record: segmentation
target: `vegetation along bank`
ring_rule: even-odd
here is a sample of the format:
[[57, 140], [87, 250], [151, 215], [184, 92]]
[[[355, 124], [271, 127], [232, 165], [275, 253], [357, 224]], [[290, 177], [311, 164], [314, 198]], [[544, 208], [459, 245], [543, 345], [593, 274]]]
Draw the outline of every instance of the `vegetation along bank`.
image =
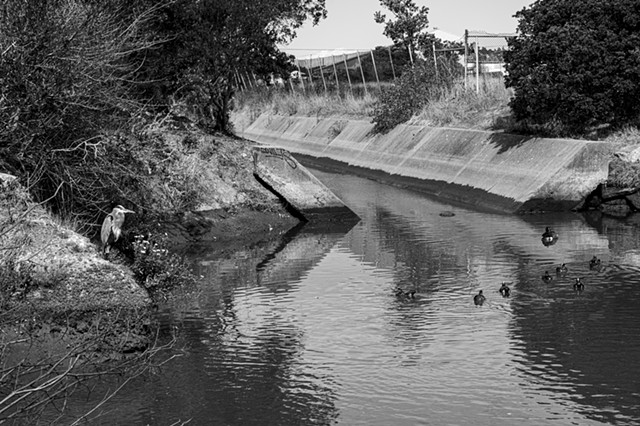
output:
[[[306, 115], [321, 121], [329, 116], [366, 120], [373, 135], [390, 134], [406, 126], [470, 128], [557, 139], [554, 143], [575, 147], [575, 139], [624, 144], [610, 162], [614, 167], [584, 204], [604, 210], [602, 200], [629, 212], [637, 208], [633, 197], [639, 187], [636, 156], [632, 146], [638, 139], [640, 81], [637, 50], [640, 34], [640, 12], [635, 1], [539, 1], [517, 13], [518, 34], [503, 52], [507, 78], [485, 79], [479, 92], [465, 90], [455, 45], [436, 39], [428, 30], [427, 8], [416, 8], [414, 2], [381, 1], [381, 7], [400, 12], [388, 19], [381, 14], [376, 18], [392, 41], [392, 54], [407, 66], [395, 70], [381, 90], [365, 90], [327, 81], [327, 90], [301, 89], [288, 80], [290, 91], [243, 86], [240, 72], [266, 82], [273, 74], [288, 79], [294, 62], [277, 47], [289, 41], [304, 21], [317, 22], [326, 16], [325, 0], [241, 0], [230, 2], [183, 0], [37, 1], [0, 3], [0, 171], [3, 175], [0, 202], [0, 345], [5, 373], [0, 384], [0, 420], [33, 419], [54, 402], [63, 400], [82, 380], [116, 372], [130, 378], [164, 362], [161, 353], [172, 337], [155, 333], [150, 310], [177, 285], [189, 285], [195, 279], [177, 254], [179, 246], [205, 240], [217, 242], [220, 251], [272, 236], [298, 222], [274, 194], [254, 178], [252, 143], [235, 137], [233, 123], [241, 130], [268, 109], [281, 116]], [[110, 259], [101, 259], [97, 236], [103, 217], [118, 203], [137, 213], [126, 216], [123, 236]], [[419, 50], [429, 59], [434, 47], [449, 49], [441, 61], [420, 60]], [[329, 125], [323, 137], [339, 140], [347, 127]]]

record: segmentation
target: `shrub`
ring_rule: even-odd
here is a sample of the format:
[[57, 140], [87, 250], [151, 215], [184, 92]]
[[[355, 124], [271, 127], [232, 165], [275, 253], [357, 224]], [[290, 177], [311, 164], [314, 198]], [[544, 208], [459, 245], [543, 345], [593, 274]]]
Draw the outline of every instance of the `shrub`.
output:
[[137, 71], [143, 59], [138, 56], [155, 45], [151, 33], [143, 31], [156, 12], [153, 8], [138, 12], [128, 9], [126, 0], [95, 2], [78, 0], [56, 1], [43, 0], [25, 1], [0, 1], [0, 124], [0, 155], [4, 169], [21, 177], [37, 202], [53, 197], [50, 206], [57, 212], [93, 212], [115, 200], [120, 188], [136, 183], [138, 174], [130, 162], [131, 154], [104, 136], [115, 128], [129, 129], [140, 114], [142, 107], [135, 96]]
[[588, 0], [577, 2], [570, 0], [541, 0], [515, 14], [519, 21], [517, 38], [509, 40], [509, 49], [505, 54], [507, 72], [506, 85], [514, 89], [514, 97], [510, 103], [516, 119], [535, 125], [554, 123], [555, 132], [578, 136], [597, 127], [608, 126], [618, 127], [636, 121], [640, 112], [640, 103], [636, 102], [640, 95], [640, 57], [639, 53], [640, 37], [640, 8], [636, 0]]
[[180, 256], [171, 253], [166, 249], [167, 245], [167, 239], [166, 235], [161, 235], [155, 239], [151, 239], [151, 234], [145, 235], [137, 235], [134, 239], [133, 244], [134, 260], [131, 268], [136, 278], [149, 292], [153, 298], [164, 297], [174, 288], [195, 283], [196, 279], [186, 262]]
[[452, 76], [444, 76], [435, 73], [435, 68], [429, 63], [421, 63], [405, 71], [392, 87], [383, 88], [377, 104], [374, 109], [373, 120], [375, 124], [374, 131], [383, 133], [392, 129], [396, 126], [409, 120], [413, 115], [417, 113], [432, 99], [438, 96], [444, 90], [448, 90], [453, 84]]

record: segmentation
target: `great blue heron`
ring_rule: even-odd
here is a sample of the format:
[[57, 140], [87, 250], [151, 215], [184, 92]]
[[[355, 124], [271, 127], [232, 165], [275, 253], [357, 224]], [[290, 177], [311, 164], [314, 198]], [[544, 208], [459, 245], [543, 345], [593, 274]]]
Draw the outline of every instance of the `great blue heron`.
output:
[[117, 205], [105, 218], [102, 225], [101, 231], [102, 251], [105, 256], [109, 253], [110, 247], [114, 242], [118, 240], [121, 234], [121, 228], [125, 219], [125, 213], [136, 213], [133, 211], [127, 209], [120, 205]]

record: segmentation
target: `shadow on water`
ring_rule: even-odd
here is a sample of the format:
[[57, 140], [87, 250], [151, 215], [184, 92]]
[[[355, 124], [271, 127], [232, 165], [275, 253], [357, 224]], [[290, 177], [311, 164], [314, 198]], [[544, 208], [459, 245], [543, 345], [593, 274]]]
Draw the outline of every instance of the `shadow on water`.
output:
[[[105, 409], [93, 424], [119, 424], [125, 418], [128, 424], [204, 424], [247, 425], [334, 424], [338, 416], [336, 391], [339, 387], [329, 367], [321, 365], [314, 368], [302, 367], [300, 358], [305, 351], [305, 332], [288, 310], [287, 304], [303, 276], [318, 263], [358, 221], [323, 223], [305, 223], [270, 241], [263, 241], [219, 256], [218, 246], [213, 258], [202, 245], [190, 253], [194, 272], [203, 278], [200, 287], [174, 296], [157, 312], [163, 330], [178, 329], [178, 341], [173, 352], [178, 357], [156, 374], [132, 382], [111, 401], [119, 408], [114, 410]], [[80, 406], [93, 406], [91, 400], [80, 402]], [[92, 398], [101, 398], [99, 386]]]
[[298, 281], [304, 274], [313, 268], [340, 239], [346, 234], [359, 222], [359, 218], [353, 218], [352, 220], [335, 222], [326, 221], [322, 222], [303, 222], [291, 229], [281, 237], [276, 247], [271, 251], [265, 254], [260, 262], [256, 265], [257, 283], [280, 283], [285, 284]]
[[[161, 403], [174, 406], [169, 412], [184, 412], [182, 418], [189, 415], [199, 424], [331, 424], [338, 416], [334, 402], [336, 385], [329, 369], [303, 370], [299, 365], [301, 354], [304, 350], [304, 331], [290, 318], [284, 303], [304, 275], [317, 264], [357, 222], [347, 223], [302, 223], [275, 240], [234, 253], [230, 258], [200, 261], [194, 257], [195, 268], [214, 289], [206, 289], [198, 301], [199, 306], [184, 309], [182, 318], [173, 318], [171, 322], [180, 321], [186, 335], [189, 356], [178, 360], [171, 372], [180, 372], [179, 376], [165, 377], [163, 387], [171, 389], [172, 399]], [[151, 412], [166, 413], [167, 407], [159, 406]], [[156, 420], [152, 416], [143, 418], [144, 422]]]

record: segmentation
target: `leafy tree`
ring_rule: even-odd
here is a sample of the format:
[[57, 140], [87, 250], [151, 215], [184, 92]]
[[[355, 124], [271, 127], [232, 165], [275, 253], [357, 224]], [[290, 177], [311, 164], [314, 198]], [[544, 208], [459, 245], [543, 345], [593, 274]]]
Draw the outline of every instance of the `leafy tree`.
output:
[[509, 49], [505, 54], [507, 76], [505, 81], [507, 86], [514, 89], [515, 95], [510, 104], [516, 119], [536, 125], [552, 125], [559, 129], [559, 133], [580, 134], [596, 126], [617, 126], [637, 120], [640, 109], [640, 4], [637, 0], [585, 0], [578, 2], [570, 0], [540, 0], [514, 15], [519, 19], [518, 36], [509, 41]]
[[374, 12], [374, 19], [376, 23], [384, 24], [385, 28], [383, 34], [388, 37], [395, 43], [401, 43], [405, 45], [414, 59], [417, 50], [423, 50], [432, 45], [434, 38], [432, 34], [426, 32], [429, 23], [428, 18], [428, 13], [429, 9], [426, 6], [418, 7], [413, 0], [380, 0], [380, 4], [387, 9], [393, 14], [394, 18], [387, 19], [386, 15], [380, 11]]
[[[229, 116], [237, 72], [253, 73], [263, 77], [274, 71], [286, 75], [291, 69], [289, 57], [277, 48], [277, 43], [285, 43], [294, 37], [296, 31], [308, 17], [315, 24], [326, 15], [325, 0], [177, 0], [166, 9], [166, 18], [159, 26], [159, 32], [173, 39], [158, 50], [146, 70], [154, 82], [164, 81], [162, 95], [197, 107], [196, 114], [208, 123], [214, 130], [229, 131]], [[157, 82], [153, 86], [157, 93]]]

